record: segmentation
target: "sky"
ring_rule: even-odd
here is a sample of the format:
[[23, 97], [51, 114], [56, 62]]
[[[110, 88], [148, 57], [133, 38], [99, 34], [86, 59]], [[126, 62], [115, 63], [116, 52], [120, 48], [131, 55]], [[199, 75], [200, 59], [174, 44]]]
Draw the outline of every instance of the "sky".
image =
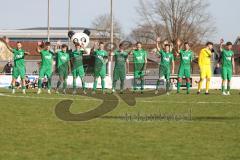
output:
[[[42, 27], [47, 26], [47, 0], [0, 0], [1, 4], [0, 17], [1, 21], [0, 25], [0, 29], [12, 29], [32, 27]], [[240, 0], [208, 0], [210, 5], [208, 9], [213, 18], [213, 22], [214, 22], [217, 29], [215, 36], [209, 37], [209, 39], [217, 43], [220, 38], [224, 38], [227, 41], [235, 41], [238, 35], [240, 37]], [[110, 0], [71, 0], [71, 27], [91, 27], [93, 20], [99, 15], [109, 13], [109, 4]], [[138, 0], [113, 0], [114, 4], [114, 14], [116, 19], [120, 22], [126, 35], [135, 27], [137, 26], [137, 22], [139, 19], [136, 9], [138, 5]], [[67, 8], [68, 4], [68, 0], [51, 0], [51, 26], [66, 27], [68, 24], [67, 18], [68, 16], [68, 12]]]

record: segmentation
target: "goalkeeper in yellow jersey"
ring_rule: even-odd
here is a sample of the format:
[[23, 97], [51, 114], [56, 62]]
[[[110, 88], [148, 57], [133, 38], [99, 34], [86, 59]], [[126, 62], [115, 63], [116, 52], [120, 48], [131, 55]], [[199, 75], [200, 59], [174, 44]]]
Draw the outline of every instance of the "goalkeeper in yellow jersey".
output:
[[198, 86], [198, 92], [196, 93], [200, 94], [201, 93], [202, 85], [203, 82], [206, 78], [206, 90], [205, 94], [208, 95], [209, 93], [210, 83], [212, 71], [211, 70], [211, 59], [212, 55], [213, 43], [211, 42], [207, 42], [206, 47], [207, 48], [202, 49], [199, 55], [198, 64], [199, 64], [200, 72], [200, 80]]

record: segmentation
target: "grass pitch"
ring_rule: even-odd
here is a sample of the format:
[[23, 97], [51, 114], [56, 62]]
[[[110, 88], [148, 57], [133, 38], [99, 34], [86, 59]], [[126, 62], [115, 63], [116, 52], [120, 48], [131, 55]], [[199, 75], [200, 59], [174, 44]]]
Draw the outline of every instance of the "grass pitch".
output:
[[[85, 112], [95, 108], [102, 102], [101, 96], [111, 96], [109, 95], [99, 95], [100, 99], [85, 96], [59, 95], [52, 94], [51, 96], [46, 93], [40, 95], [36, 95], [35, 91], [29, 91], [25, 97], [20, 93], [11, 95], [9, 90], [1, 89], [0, 102], [0, 159], [5, 160], [119, 160], [207, 160], [240, 160], [240, 96], [237, 91], [233, 91], [231, 96], [222, 97], [220, 91], [212, 91], [210, 96], [192, 94], [187, 96], [184, 91], [178, 95], [172, 92], [171, 96], [161, 95], [152, 97], [150, 93], [146, 97], [134, 96], [129, 92], [122, 96], [117, 96], [119, 102], [114, 110], [101, 117], [85, 122], [69, 122], [59, 119], [55, 114], [55, 107], [62, 100], [70, 99], [74, 102], [71, 107], [71, 112], [76, 113]], [[128, 100], [136, 98], [136, 105], [129, 105]], [[109, 104], [114, 102], [109, 100]]]

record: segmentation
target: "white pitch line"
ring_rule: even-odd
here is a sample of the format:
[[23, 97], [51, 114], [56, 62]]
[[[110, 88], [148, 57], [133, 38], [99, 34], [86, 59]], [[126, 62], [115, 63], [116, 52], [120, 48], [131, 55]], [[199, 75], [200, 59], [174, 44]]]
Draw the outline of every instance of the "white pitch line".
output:
[[228, 104], [239, 105], [240, 103], [226, 102], [213, 102], [215, 101], [209, 102], [205, 102], [201, 101], [195, 102], [179, 101], [181, 102], [177, 101], [179, 102], [169, 101], [140, 101], [142, 100], [136, 102], [149, 103], [165, 103], [180, 104]]
[[[172, 101], [157, 101], [141, 100], [137, 100], [137, 97], [136, 99], [136, 103], [152, 103], [159, 104], [163, 103], [176, 104], [226, 104], [239, 105], [240, 103], [226, 102], [213, 102], [215, 101], [210, 102], [206, 102], [202, 101], [194, 102], [180, 101], [176, 102]], [[0, 96], [5, 97], [22, 98], [38, 99], [53, 100], [64, 100], [87, 101], [103, 101], [103, 100], [91, 98], [67, 98], [61, 97], [63, 98], [56, 98], [58, 97], [54, 98], [40, 97], [22, 96], [10, 95], [0, 93]], [[114, 100], [104, 100], [107, 101], [116, 101]]]
[[71, 100], [82, 101], [80, 100], [87, 101], [103, 101], [99, 99], [94, 99], [86, 98], [82, 99], [78, 98], [57, 98], [57, 97], [55, 98], [51, 97], [53, 98], [42, 97], [38, 97], [24, 96], [16, 96], [12, 95], [0, 94], [0, 96], [5, 97], [21, 98], [27, 98], [34, 99], [38, 99], [53, 100]]

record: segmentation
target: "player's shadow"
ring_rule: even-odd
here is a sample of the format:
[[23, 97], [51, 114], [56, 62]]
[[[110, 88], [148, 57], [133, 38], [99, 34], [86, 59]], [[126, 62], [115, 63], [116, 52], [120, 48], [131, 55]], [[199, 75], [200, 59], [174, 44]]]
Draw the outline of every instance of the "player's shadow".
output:
[[[161, 91], [156, 95], [154, 91], [147, 91], [143, 93], [145, 94], [138, 93], [128, 92], [124, 94], [113, 94], [100, 94], [102, 93], [93, 94], [81, 95], [90, 98], [102, 100], [102, 103], [92, 110], [85, 112], [77, 114], [74, 114], [70, 112], [70, 108], [73, 102], [73, 100], [64, 100], [58, 103], [55, 108], [55, 113], [58, 118], [65, 121], [86, 121], [94, 119], [102, 116], [112, 111], [117, 107], [119, 103], [119, 99], [118, 96], [127, 104], [130, 106], [135, 106], [136, 104], [136, 98], [147, 98], [154, 97], [162, 95], [166, 93], [165, 91]], [[72, 93], [73, 92], [69, 91], [68, 94]], [[82, 102], [87, 104], [87, 101]]]
[[[119, 100], [115, 95], [111, 94], [107, 94], [103, 95], [104, 94], [96, 93], [98, 94], [93, 94], [81, 95], [90, 98], [102, 100], [97, 107], [93, 109], [86, 112], [81, 113], [77, 114], [74, 114], [70, 112], [70, 108], [73, 102], [73, 100], [64, 100], [58, 103], [55, 108], [55, 113], [58, 118], [65, 121], [86, 121], [94, 119], [106, 114], [110, 112], [116, 108], [118, 106]], [[87, 101], [85, 100], [81, 102], [79, 103], [87, 103]]]

